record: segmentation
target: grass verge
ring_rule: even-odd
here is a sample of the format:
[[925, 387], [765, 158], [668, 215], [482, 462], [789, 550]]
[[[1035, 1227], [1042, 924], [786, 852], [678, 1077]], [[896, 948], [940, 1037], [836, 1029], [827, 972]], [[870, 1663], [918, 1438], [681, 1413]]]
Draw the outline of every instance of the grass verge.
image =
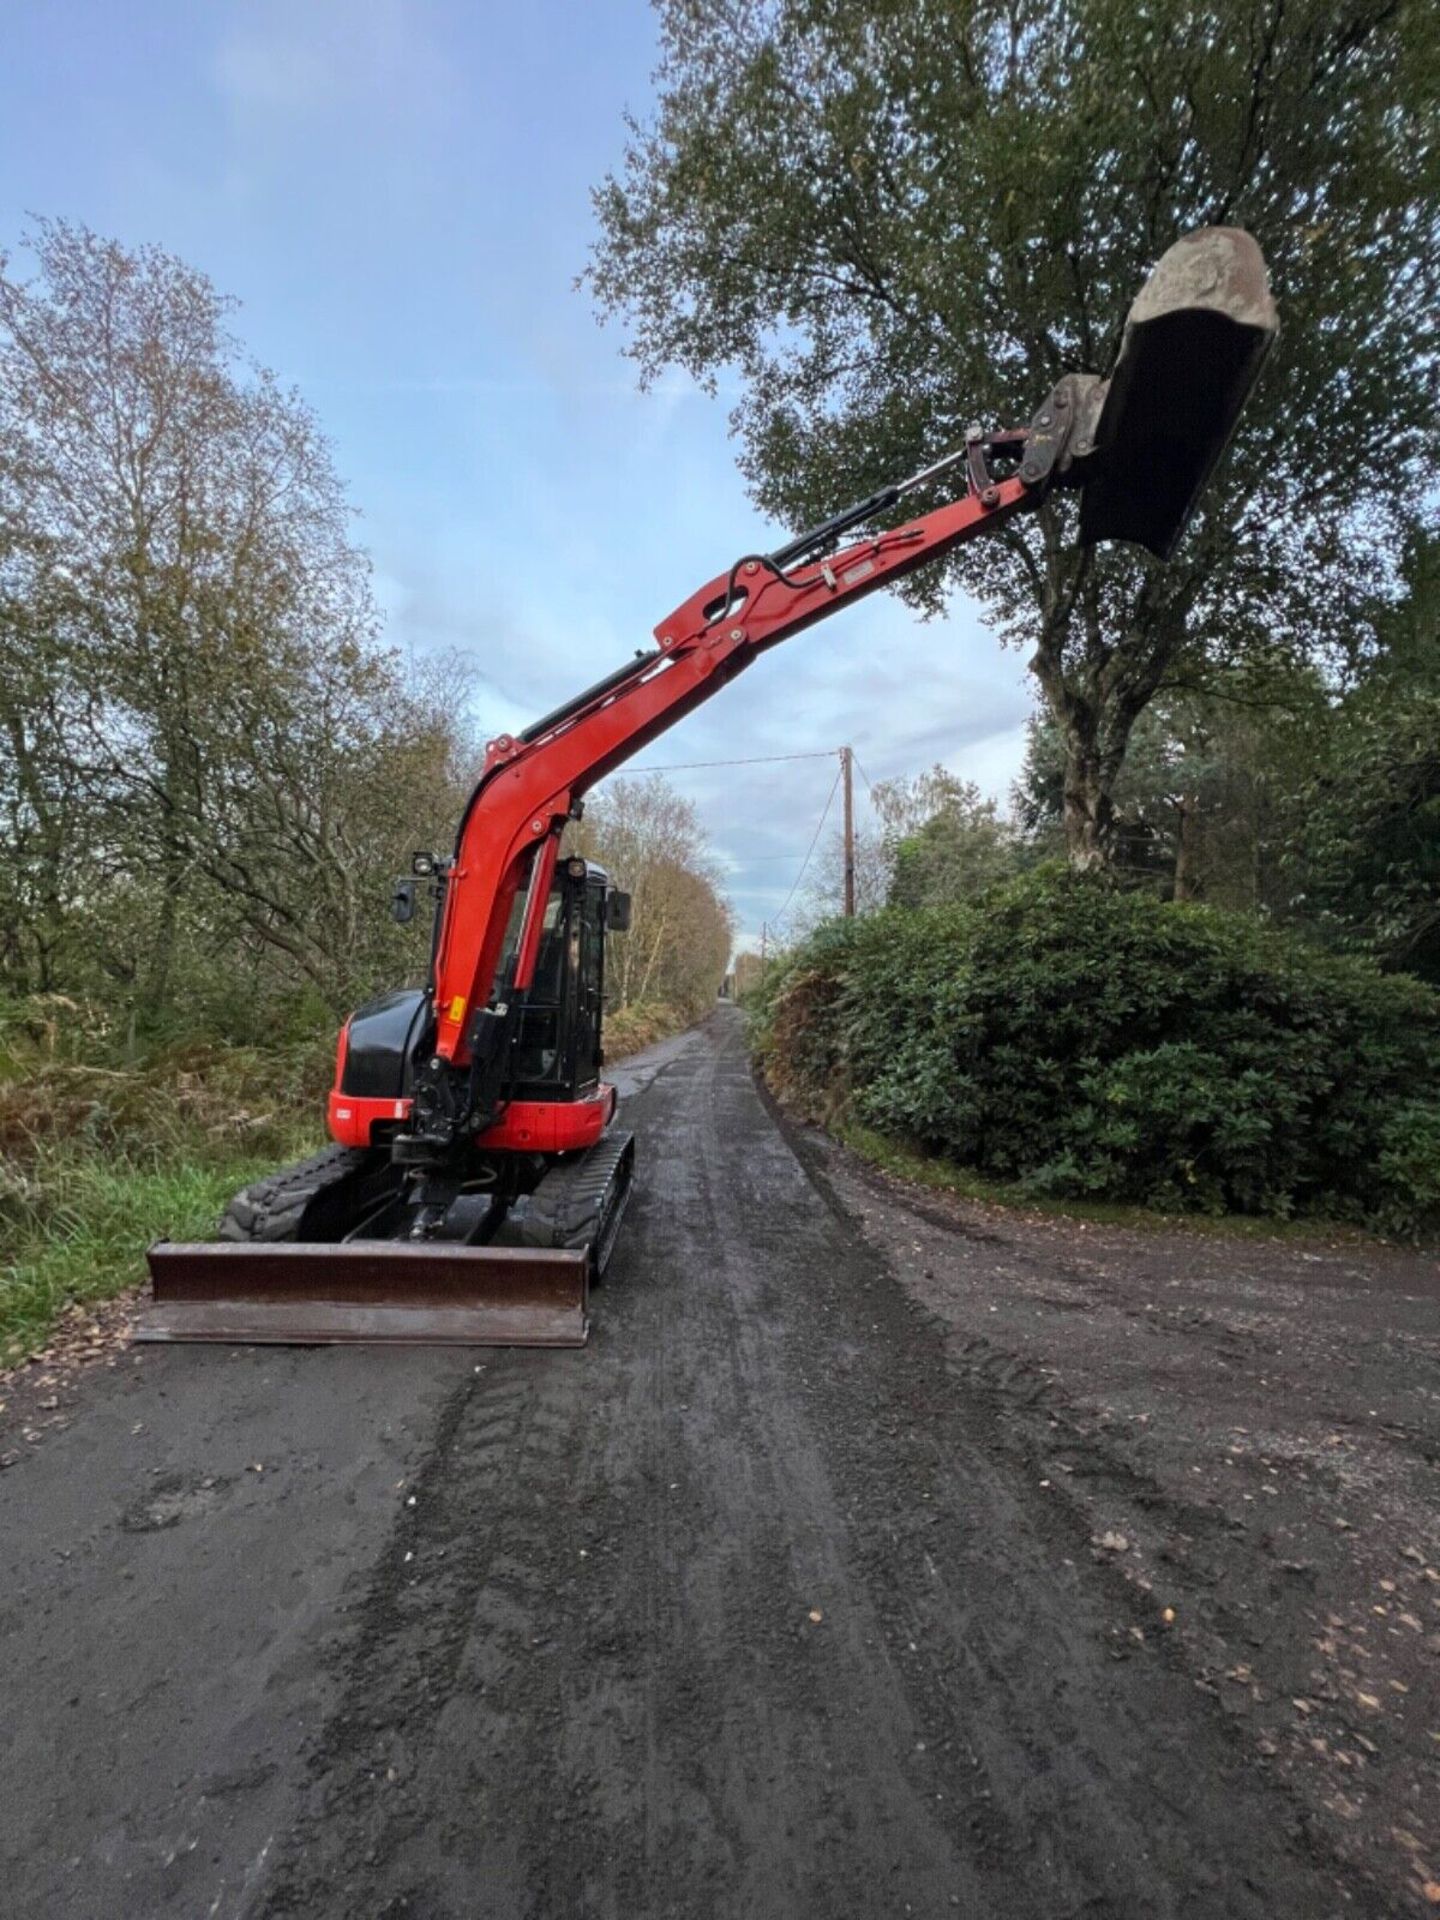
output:
[[226, 1201], [235, 1190], [271, 1168], [274, 1161], [247, 1159], [209, 1165], [183, 1161], [143, 1165], [71, 1151], [47, 1155], [12, 1186], [5, 1203], [6, 1245], [0, 1267], [0, 1369], [12, 1366], [43, 1347], [54, 1322], [67, 1307], [110, 1299], [144, 1280], [144, 1249], [154, 1240], [211, 1238]]
[[267, 1050], [190, 1044], [136, 1064], [109, 1064], [54, 1055], [22, 1039], [0, 1049], [0, 1369], [40, 1350], [63, 1311], [111, 1299], [144, 1280], [144, 1249], [155, 1240], [212, 1238], [227, 1199], [249, 1181], [312, 1150], [334, 1047], [323, 1040]]

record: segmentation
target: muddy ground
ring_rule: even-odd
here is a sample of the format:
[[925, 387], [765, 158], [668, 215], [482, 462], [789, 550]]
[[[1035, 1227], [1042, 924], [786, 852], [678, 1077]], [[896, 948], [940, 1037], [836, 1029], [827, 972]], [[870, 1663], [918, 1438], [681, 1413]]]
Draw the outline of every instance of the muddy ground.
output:
[[1436, 1912], [1440, 1530], [1435, 1499], [1440, 1280], [1434, 1261], [1392, 1250], [1078, 1227], [904, 1190], [774, 1114], [752, 1083], [737, 1017], [728, 1012], [638, 1061], [627, 1077], [644, 1178], [584, 1353], [149, 1349], [32, 1368], [0, 1390], [0, 1664], [4, 1677], [0, 1866], [6, 1911], [29, 1917], [510, 1916], [973, 1916], [977, 1920], [1247, 1920]]

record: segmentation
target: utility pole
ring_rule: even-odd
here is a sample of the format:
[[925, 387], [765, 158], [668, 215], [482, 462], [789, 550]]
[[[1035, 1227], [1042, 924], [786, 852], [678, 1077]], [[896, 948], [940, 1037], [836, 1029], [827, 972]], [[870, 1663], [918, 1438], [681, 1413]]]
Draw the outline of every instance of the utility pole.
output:
[[843, 907], [844, 917], [851, 918], [855, 916], [855, 859], [853, 803], [853, 750], [847, 745], [839, 749], [843, 779], [844, 898]]
[[767, 949], [768, 923], [762, 922], [760, 941], [760, 961], [763, 968], [766, 963]]

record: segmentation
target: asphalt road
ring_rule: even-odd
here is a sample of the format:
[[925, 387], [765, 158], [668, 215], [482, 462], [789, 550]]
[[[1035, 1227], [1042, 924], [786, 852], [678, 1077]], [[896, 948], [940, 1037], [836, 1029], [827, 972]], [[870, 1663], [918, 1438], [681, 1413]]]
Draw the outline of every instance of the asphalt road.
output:
[[634, 1920], [963, 1914], [977, 1920], [1263, 1920], [1397, 1911], [1323, 1841], [1291, 1787], [1270, 1778], [1130, 1593], [1024, 1453], [1001, 1435], [992, 1388], [965, 1366], [967, 1348], [804, 1148], [798, 1153], [753, 1086], [736, 1017], [727, 1011], [634, 1067], [625, 1113], [640, 1135], [641, 1183], [584, 1352], [143, 1349], [76, 1382], [66, 1421], [0, 1479], [0, 1908], [18, 1920], [260, 1920], [264, 1916]]

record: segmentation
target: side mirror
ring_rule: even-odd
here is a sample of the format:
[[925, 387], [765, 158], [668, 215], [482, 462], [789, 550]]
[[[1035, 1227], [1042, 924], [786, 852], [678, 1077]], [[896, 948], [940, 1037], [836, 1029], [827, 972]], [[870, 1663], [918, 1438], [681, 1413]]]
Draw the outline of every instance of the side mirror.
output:
[[393, 884], [390, 905], [391, 918], [397, 923], [404, 924], [409, 922], [414, 918], [416, 906], [416, 885], [414, 879], [397, 879]]
[[623, 933], [630, 930], [632, 914], [632, 899], [630, 894], [616, 889], [611, 889], [607, 895], [606, 906], [606, 922], [607, 930], [614, 933]]

